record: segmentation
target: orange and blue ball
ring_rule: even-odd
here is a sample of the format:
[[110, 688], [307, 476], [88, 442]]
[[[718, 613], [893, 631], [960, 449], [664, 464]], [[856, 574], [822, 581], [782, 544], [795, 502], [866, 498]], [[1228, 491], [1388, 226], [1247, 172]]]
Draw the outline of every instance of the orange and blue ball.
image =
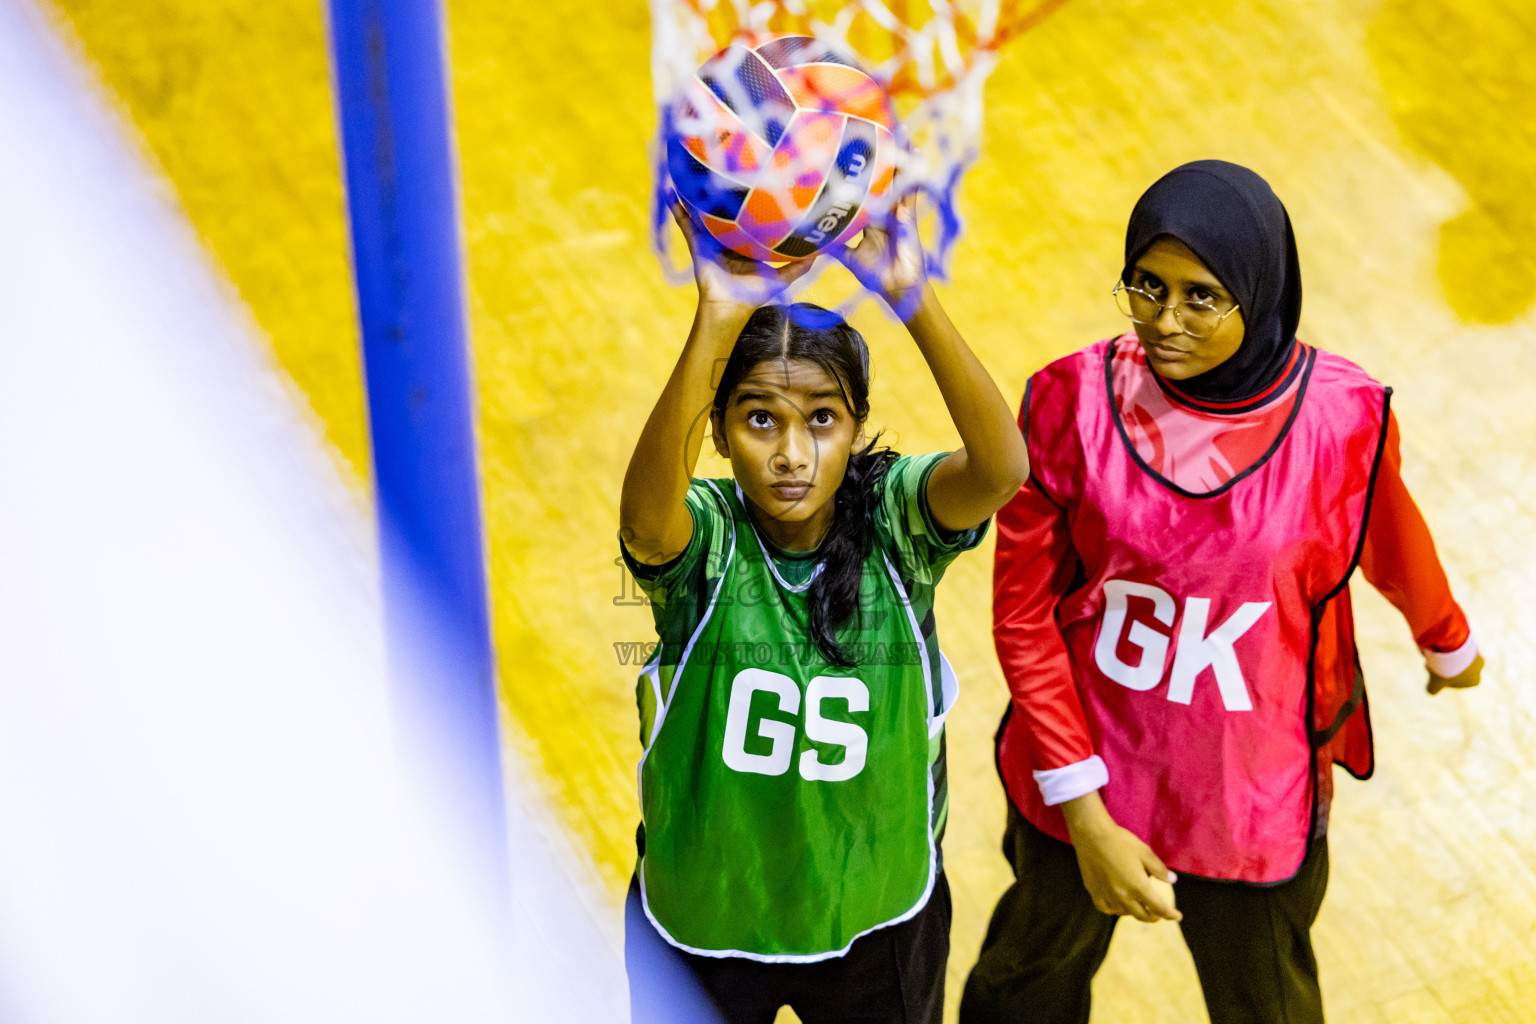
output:
[[810, 36], [779, 36], [751, 46], [732, 43], [703, 64], [684, 89], [667, 132], [667, 164], [675, 192], [696, 219], [725, 248], [762, 262], [783, 262], [811, 258], [828, 247], [855, 238], [888, 191], [894, 175], [897, 125], [889, 97], [879, 83], [848, 54]]

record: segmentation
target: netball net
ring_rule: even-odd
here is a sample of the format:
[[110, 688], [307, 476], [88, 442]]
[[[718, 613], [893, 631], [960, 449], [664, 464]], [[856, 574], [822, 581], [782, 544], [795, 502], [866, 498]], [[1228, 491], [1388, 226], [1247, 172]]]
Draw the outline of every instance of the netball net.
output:
[[983, 111], [983, 87], [1004, 44], [1043, 20], [1066, 0], [699, 0], [651, 0], [653, 88], [659, 116], [650, 154], [653, 177], [651, 240], [668, 280], [677, 285], [690, 279], [686, 263], [680, 268], [670, 248], [669, 206], [674, 198], [668, 171], [667, 142], [674, 133], [710, 140], [717, 136], [708, 105], [687, 102], [698, 66], [732, 42], [750, 46], [772, 35], [808, 35], [840, 52], [851, 54], [885, 89], [897, 120], [894, 187], [870, 209], [870, 222], [894, 230], [893, 205], [916, 194], [924, 217], [921, 237], [929, 276], [947, 281], [954, 249], [964, 227], [957, 201], [960, 180], [978, 157]]

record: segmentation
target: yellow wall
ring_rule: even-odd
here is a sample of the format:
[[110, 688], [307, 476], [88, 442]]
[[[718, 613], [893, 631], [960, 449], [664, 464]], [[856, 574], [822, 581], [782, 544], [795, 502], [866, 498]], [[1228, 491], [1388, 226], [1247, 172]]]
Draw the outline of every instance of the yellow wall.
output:
[[[1529, 538], [1536, 532], [1535, 412], [1523, 389], [1536, 378], [1534, 89], [1529, 54], [1536, 26], [1523, 0], [1162, 2], [1103, 4], [1072, 0], [1011, 46], [988, 87], [983, 158], [962, 189], [967, 226], [945, 302], [1010, 397], [1038, 365], [1121, 326], [1108, 298], [1130, 204], [1156, 175], [1183, 160], [1216, 155], [1252, 165], [1271, 180], [1294, 217], [1308, 291], [1303, 336], [1355, 359], [1397, 388], [1409, 480], [1436, 531], [1454, 583], [1491, 653], [1484, 693], [1426, 699], [1407, 632], [1378, 598], [1360, 596], [1382, 768], [1371, 786], [1339, 785], [1333, 892], [1317, 931], [1328, 1003], [1336, 1020], [1515, 1021], [1536, 1013], [1536, 895], [1532, 736], [1536, 734], [1536, 650], [1517, 609], [1536, 595]], [[559, 811], [593, 857], [616, 907], [633, 858], [635, 730], [631, 669], [618, 665], [613, 643], [651, 637], [646, 610], [624, 605], [614, 539], [618, 487], [631, 443], [683, 340], [693, 297], [664, 285], [645, 241], [651, 111], [647, 9], [637, 0], [611, 5], [453, 0], [449, 6], [497, 639], [516, 745], [543, 773]], [[271, 339], [273, 354], [309, 401], [354, 481], [367, 474], [356, 344], [319, 3], [218, 0], [51, 0], [181, 197], [190, 218]], [[951, 722], [952, 825], [946, 853], [956, 898], [951, 1003], [1007, 872], [995, 851], [1003, 814], [989, 740], [1005, 697], [987, 637], [989, 552], [959, 561], [940, 596], [941, 631], [967, 691]], [[1174, 930], [1125, 925], [1098, 987], [1098, 1020], [1174, 1021], [1198, 1016], [1199, 994]], [[910, 341], [868, 305], [855, 318], [875, 351], [874, 419], [907, 452], [953, 446], [953, 429]], [[832, 272], [812, 296], [847, 288]]]

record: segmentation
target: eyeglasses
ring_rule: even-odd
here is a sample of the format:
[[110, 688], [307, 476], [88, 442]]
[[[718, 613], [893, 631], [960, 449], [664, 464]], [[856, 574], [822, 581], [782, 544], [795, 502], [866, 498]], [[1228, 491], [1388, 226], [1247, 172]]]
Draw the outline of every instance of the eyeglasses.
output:
[[[1225, 307], [1209, 301], [1187, 298], [1172, 306], [1175, 319], [1184, 333], [1196, 339], [1208, 337], [1216, 331], [1224, 320], [1239, 308], [1235, 303]], [[1117, 283], [1112, 293], [1120, 311], [1135, 323], [1142, 324], [1155, 322], [1168, 305], [1166, 301], [1143, 289], [1128, 285], [1122, 281]]]

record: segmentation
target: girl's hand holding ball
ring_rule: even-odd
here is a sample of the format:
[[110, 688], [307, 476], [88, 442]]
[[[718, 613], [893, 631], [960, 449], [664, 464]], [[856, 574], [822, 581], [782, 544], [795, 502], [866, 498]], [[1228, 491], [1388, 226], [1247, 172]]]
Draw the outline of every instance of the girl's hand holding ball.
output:
[[743, 324], [756, 308], [780, 298], [815, 265], [814, 258], [786, 264], [777, 268], [741, 255], [725, 248], [711, 236], [698, 230], [686, 209], [679, 203], [674, 203], [670, 209], [688, 248], [698, 291], [701, 312], [710, 311], [736, 315]]
[[925, 257], [918, 234], [915, 211], [915, 196], [909, 196], [892, 209], [890, 217], [877, 222], [872, 219], [856, 245], [841, 249], [836, 255], [864, 287], [877, 294], [905, 321], [909, 321], [915, 312], [927, 283]]

